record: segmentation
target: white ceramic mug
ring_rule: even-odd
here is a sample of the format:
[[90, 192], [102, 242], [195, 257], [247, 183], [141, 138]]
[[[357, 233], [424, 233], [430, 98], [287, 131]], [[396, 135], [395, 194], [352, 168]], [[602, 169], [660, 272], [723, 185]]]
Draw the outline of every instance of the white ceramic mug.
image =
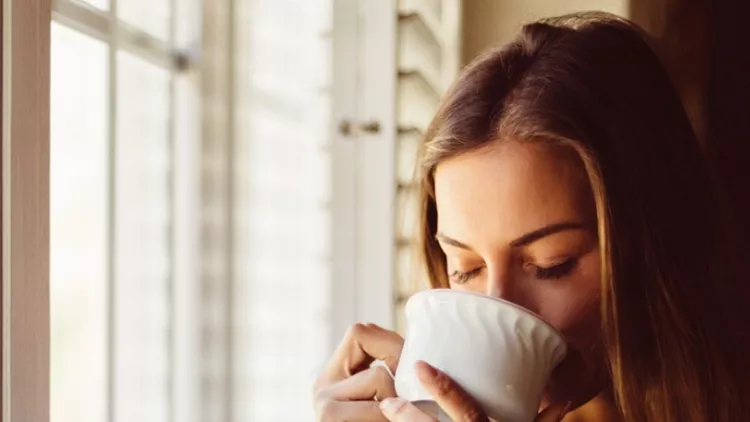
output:
[[415, 402], [428, 402], [432, 399], [417, 379], [414, 369], [415, 362], [422, 360], [443, 371], [459, 384], [476, 400], [491, 419], [503, 422], [530, 422], [535, 419], [547, 383], [552, 371], [563, 359], [567, 351], [563, 337], [557, 330], [529, 311], [507, 301], [472, 293], [446, 289], [435, 289], [417, 293], [410, 298], [406, 306], [407, 333], [399, 364], [395, 376], [396, 391], [399, 397]]

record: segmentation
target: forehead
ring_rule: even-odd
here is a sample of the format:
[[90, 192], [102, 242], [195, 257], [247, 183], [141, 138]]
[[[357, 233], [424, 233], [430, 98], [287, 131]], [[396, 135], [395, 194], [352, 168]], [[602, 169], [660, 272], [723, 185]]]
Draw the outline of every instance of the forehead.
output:
[[482, 149], [454, 157], [438, 165], [435, 174], [435, 191], [438, 214], [438, 230], [452, 237], [468, 243], [484, 240], [511, 241], [519, 236], [547, 225], [568, 222], [584, 223], [592, 217], [593, 209], [589, 185], [582, 165], [575, 152], [568, 149], [531, 142], [522, 143], [512, 141], [491, 145]]

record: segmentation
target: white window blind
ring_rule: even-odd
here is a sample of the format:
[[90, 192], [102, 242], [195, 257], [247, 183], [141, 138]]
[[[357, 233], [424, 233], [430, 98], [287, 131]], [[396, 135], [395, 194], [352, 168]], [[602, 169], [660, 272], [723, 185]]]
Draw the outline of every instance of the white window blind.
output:
[[235, 164], [234, 319], [234, 420], [273, 422], [313, 421], [310, 389], [320, 367], [330, 352], [331, 214], [330, 91], [332, 0], [242, 0], [237, 11], [237, 114]]
[[415, 266], [418, 211], [416, 192], [417, 187], [413, 181], [418, 148], [426, 129], [435, 113], [442, 95], [458, 74], [461, 0], [401, 0], [399, 6], [398, 39], [398, 96], [397, 184], [396, 191], [398, 211], [395, 237], [396, 247], [396, 325], [398, 330], [404, 330], [403, 309], [406, 299], [417, 290], [427, 287], [425, 277]]

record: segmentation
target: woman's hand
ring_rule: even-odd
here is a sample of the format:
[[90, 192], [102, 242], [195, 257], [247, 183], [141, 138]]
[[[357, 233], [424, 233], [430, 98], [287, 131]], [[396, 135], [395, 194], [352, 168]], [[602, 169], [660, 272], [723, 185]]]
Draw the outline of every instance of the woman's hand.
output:
[[[378, 400], [395, 396], [395, 389], [391, 375], [396, 369], [403, 345], [403, 339], [396, 333], [372, 324], [356, 324], [351, 327], [327, 364], [325, 370], [315, 383], [314, 390], [315, 411], [319, 422], [387, 422], [379, 406]], [[388, 369], [381, 366], [369, 367], [374, 360], [382, 360]]]
[[[444, 373], [423, 362], [418, 362], [416, 371], [421, 383], [443, 411], [448, 415], [453, 422], [489, 422], [488, 418], [472, 398], [456, 383]], [[399, 398], [391, 398], [379, 403], [384, 414], [390, 422], [437, 422], [435, 418], [424, 413], [407, 401]], [[569, 409], [569, 406], [551, 405], [539, 414], [534, 422], [560, 422]]]

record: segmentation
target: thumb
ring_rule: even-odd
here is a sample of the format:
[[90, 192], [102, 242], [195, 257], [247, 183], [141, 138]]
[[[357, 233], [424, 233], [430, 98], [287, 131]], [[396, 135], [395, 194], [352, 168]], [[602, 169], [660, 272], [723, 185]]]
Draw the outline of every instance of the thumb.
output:
[[558, 422], [562, 421], [565, 415], [570, 411], [571, 407], [571, 403], [569, 401], [566, 405], [559, 404], [555, 404], [547, 406], [537, 417], [534, 422]]

